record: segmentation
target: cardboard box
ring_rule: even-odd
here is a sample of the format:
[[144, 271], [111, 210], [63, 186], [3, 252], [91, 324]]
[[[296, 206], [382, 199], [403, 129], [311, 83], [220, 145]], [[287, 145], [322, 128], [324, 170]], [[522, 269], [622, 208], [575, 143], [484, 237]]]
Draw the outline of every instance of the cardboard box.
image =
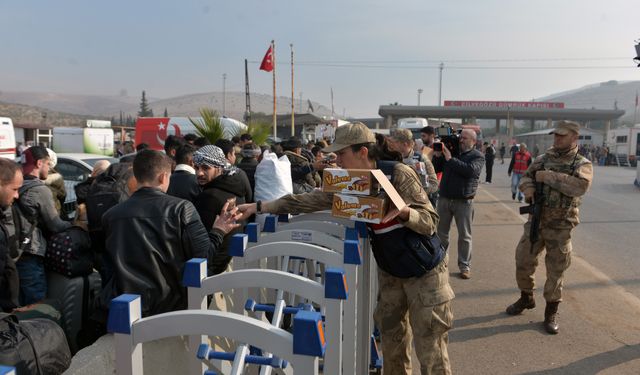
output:
[[376, 197], [335, 193], [333, 197], [332, 211], [332, 215], [337, 217], [377, 224], [381, 223], [390, 208], [396, 208], [400, 210], [406, 205], [405, 203], [386, 176], [379, 170], [369, 170], [371, 174], [385, 191]]
[[323, 192], [337, 193], [355, 195], [375, 195], [378, 191], [372, 188], [373, 177], [371, 171], [372, 170], [360, 169], [350, 169], [328, 168], [323, 170], [322, 189]]
[[332, 215], [336, 217], [345, 218], [356, 221], [362, 221], [372, 223], [380, 223], [387, 211], [388, 201], [385, 197], [376, 197], [341, 194], [337, 193], [333, 195]]

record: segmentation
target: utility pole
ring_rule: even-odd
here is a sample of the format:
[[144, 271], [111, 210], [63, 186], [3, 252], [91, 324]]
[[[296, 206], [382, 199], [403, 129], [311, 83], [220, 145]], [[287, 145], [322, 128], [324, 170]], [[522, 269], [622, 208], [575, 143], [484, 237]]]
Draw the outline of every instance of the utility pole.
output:
[[418, 96], [417, 104], [419, 107], [421, 102], [420, 100], [422, 92], [423, 94], [423, 89], [419, 89], [417, 90]]
[[442, 77], [444, 65], [445, 64], [441, 62], [439, 66], [439, 92], [438, 96], [439, 98], [438, 105], [439, 107], [442, 103], [442, 99], [441, 101], [442, 95]]
[[226, 82], [227, 74], [225, 73], [223, 73], [223, 88], [222, 113], [223, 117], [226, 113]]
[[251, 119], [251, 113], [250, 96], [249, 81], [248, 68], [247, 59], [245, 59], [245, 99], [246, 103], [245, 116], [245, 123], [249, 123]]

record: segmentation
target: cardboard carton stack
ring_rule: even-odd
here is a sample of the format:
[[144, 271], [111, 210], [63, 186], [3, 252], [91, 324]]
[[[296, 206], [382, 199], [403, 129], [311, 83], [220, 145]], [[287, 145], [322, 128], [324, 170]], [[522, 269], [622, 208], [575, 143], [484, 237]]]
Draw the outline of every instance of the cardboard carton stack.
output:
[[333, 216], [372, 223], [380, 223], [388, 211], [391, 204], [400, 210], [405, 204], [386, 176], [379, 170], [326, 168], [323, 173], [322, 191], [334, 193], [332, 211]]

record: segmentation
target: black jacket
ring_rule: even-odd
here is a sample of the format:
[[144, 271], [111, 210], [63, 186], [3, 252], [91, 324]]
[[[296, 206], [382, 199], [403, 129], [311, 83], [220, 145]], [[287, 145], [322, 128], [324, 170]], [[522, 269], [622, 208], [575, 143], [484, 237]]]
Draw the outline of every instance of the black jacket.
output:
[[2, 216], [0, 219], [0, 312], [11, 312], [14, 308], [18, 307], [18, 302], [19, 280], [15, 264], [10, 255], [8, 238], [8, 234], [4, 225], [4, 215], [1, 211]]
[[446, 198], [453, 199], [470, 199], [475, 196], [481, 171], [485, 163], [484, 155], [475, 148], [456, 157], [452, 157], [449, 161], [445, 160], [444, 156], [437, 157], [433, 156], [433, 163], [436, 172], [442, 172], [442, 178], [440, 184], [440, 195]]
[[222, 241], [223, 233], [217, 230], [206, 231], [195, 208], [191, 202], [167, 195], [158, 189], [143, 187], [137, 191], [127, 200], [109, 209], [102, 217], [106, 240], [107, 257], [113, 268], [113, 276], [106, 284], [99, 302], [99, 307], [106, 310], [111, 299], [123, 293], [139, 294], [142, 298], [142, 315], [146, 316], [187, 308], [187, 297], [186, 288], [182, 286], [182, 275], [185, 262], [193, 258], [205, 258], [210, 262]]
[[257, 159], [253, 157], [248, 158], [243, 158], [240, 163], [238, 163], [237, 167], [245, 172], [248, 178], [250, 185], [252, 193], [255, 191], [255, 174], [258, 163]]
[[190, 173], [191, 172], [180, 170], [182, 171], [175, 171], [170, 178], [170, 183], [166, 194], [187, 200], [194, 203], [196, 197], [200, 194], [201, 190], [195, 175]]
[[[205, 228], [211, 228], [217, 215], [221, 212], [222, 208], [228, 199], [232, 198], [236, 198], [236, 205], [253, 202], [252, 194], [247, 176], [242, 170], [239, 170], [232, 175], [222, 175], [203, 186], [203, 190], [194, 202]], [[228, 255], [228, 240], [234, 234], [241, 233], [242, 227], [228, 233], [220, 249], [216, 254], [213, 261], [210, 265], [209, 270], [214, 274], [222, 273], [225, 270], [231, 259]]]

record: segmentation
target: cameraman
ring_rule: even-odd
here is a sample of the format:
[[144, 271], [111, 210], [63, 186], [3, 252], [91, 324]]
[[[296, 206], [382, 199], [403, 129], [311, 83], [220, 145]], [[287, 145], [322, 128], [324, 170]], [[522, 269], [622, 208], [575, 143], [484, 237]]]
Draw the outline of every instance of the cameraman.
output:
[[451, 222], [454, 217], [458, 231], [458, 264], [461, 279], [471, 279], [470, 265], [472, 245], [472, 234], [471, 227], [473, 216], [473, 201], [478, 185], [479, 177], [485, 161], [483, 154], [475, 148], [477, 137], [475, 131], [468, 129], [463, 129], [459, 137], [459, 155], [455, 155], [445, 146], [446, 138], [457, 140], [457, 136], [450, 136], [443, 139], [442, 148], [439, 152], [439, 146], [435, 148], [433, 162], [436, 172], [442, 172], [442, 178], [440, 184], [440, 196], [437, 206], [437, 211], [440, 218], [437, 233], [446, 249], [449, 244], [449, 234]]

